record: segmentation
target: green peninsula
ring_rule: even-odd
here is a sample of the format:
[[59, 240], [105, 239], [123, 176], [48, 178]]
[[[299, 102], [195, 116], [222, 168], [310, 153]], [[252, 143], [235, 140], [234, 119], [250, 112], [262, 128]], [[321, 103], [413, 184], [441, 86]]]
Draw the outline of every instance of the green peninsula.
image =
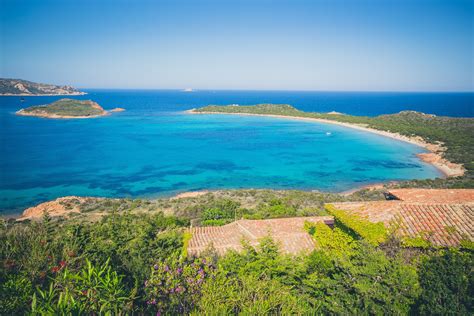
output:
[[35, 96], [58, 95], [83, 95], [87, 93], [82, 92], [70, 86], [64, 85], [63, 86], [50, 84], [32, 82], [30, 81], [20, 79], [16, 79], [0, 78], [0, 96]]
[[[33, 106], [17, 111], [16, 114], [23, 116], [32, 116], [48, 118], [90, 118], [108, 115], [110, 113], [105, 110], [98, 104], [90, 100], [61, 99], [50, 104], [46, 105]], [[110, 111], [113, 112], [122, 111], [123, 109], [116, 108]]]
[[398, 185], [408, 186], [467, 188], [474, 188], [474, 118], [459, 118], [438, 116], [412, 111], [403, 111], [396, 114], [382, 115], [374, 117], [347, 115], [335, 112], [327, 113], [307, 112], [301, 111], [288, 104], [258, 104], [249, 106], [233, 105], [222, 106], [218, 105], [211, 105], [191, 110], [190, 113], [201, 114], [211, 113], [221, 114], [258, 115], [310, 120], [341, 125], [377, 133], [385, 136], [410, 142], [424, 147], [431, 152], [419, 155], [421, 159], [434, 165], [442, 171], [449, 178], [430, 180], [416, 180], [404, 182]]

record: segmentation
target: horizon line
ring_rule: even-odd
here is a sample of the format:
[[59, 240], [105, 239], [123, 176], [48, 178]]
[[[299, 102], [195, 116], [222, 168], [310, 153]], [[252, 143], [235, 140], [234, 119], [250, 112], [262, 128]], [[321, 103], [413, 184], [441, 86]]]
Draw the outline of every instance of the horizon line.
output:
[[97, 87], [73, 87], [79, 90], [126, 90], [149, 91], [180, 91], [188, 93], [203, 91], [249, 91], [276, 92], [341, 92], [352, 93], [356, 92], [365, 93], [474, 93], [474, 90], [336, 90], [328, 90], [320, 89], [322, 90], [300, 89], [248, 89], [240, 88], [236, 89], [228, 88], [217, 88], [219, 89], [205, 88], [201, 89], [197, 88], [192, 88], [191, 87], [192, 91], [184, 91], [190, 88], [121, 88], [113, 87], [115, 88]]

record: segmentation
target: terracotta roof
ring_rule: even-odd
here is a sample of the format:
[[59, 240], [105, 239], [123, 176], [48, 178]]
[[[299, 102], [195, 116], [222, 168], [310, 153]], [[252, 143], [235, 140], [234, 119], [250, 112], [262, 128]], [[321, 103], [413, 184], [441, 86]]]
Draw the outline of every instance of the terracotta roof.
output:
[[394, 216], [398, 214], [400, 209], [400, 201], [372, 201], [368, 202], [351, 202], [329, 203], [336, 208], [342, 210], [348, 211], [352, 213], [363, 217], [367, 219], [372, 222], [382, 222], [386, 224], [390, 223], [391, 220], [393, 220]]
[[252, 246], [257, 246], [259, 242], [263, 237], [270, 236], [280, 245], [282, 252], [295, 254], [314, 249], [314, 243], [312, 238], [304, 229], [304, 223], [307, 221], [315, 223], [318, 222], [323, 222], [329, 225], [333, 225], [333, 218], [330, 216], [321, 216], [317, 217], [301, 217], [260, 220], [239, 220], [223, 226], [201, 227], [195, 227], [191, 228], [192, 237], [188, 246], [188, 253], [192, 255], [198, 255], [202, 252], [210, 247], [214, 248], [220, 255], [231, 249], [238, 251], [242, 250], [242, 240], [246, 241]]
[[423, 237], [436, 246], [452, 246], [459, 245], [461, 240], [466, 240], [474, 241], [474, 202], [462, 203], [414, 203], [402, 201], [377, 201], [373, 202], [357, 202], [331, 203], [335, 208], [346, 211], [364, 217], [373, 222], [382, 222], [388, 227], [397, 228], [396, 233], [400, 236], [419, 237]]
[[474, 202], [474, 189], [394, 189], [387, 192], [396, 199], [408, 202], [435, 203], [455, 203]]
[[420, 233], [428, 235], [424, 237], [436, 246], [458, 246], [461, 240], [466, 239], [474, 242], [474, 230], [473, 226], [474, 216], [474, 203], [470, 205], [466, 204], [409, 204], [401, 203], [400, 217], [402, 220], [400, 230], [401, 235], [415, 236]]

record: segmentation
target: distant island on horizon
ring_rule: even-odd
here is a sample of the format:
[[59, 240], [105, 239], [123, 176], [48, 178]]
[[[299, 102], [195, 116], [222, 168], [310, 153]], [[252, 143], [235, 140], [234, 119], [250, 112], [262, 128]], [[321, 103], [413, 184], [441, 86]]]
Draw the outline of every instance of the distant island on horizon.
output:
[[33, 82], [21, 79], [16, 79], [0, 78], [0, 96], [45, 96], [68, 95], [85, 95], [86, 93], [79, 90], [73, 87], [66, 85], [63, 86], [50, 84], [40, 83]]

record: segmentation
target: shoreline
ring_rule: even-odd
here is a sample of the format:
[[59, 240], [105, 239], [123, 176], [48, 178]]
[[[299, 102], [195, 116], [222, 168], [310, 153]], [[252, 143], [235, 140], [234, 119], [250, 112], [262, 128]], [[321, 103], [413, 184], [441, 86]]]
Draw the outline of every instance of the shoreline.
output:
[[[235, 113], [213, 112], [195, 112], [195, 108], [183, 112], [187, 114], [218, 114], [242, 116], [259, 116], [304, 121], [332, 124], [364, 131], [412, 144], [424, 148], [430, 152], [417, 154], [417, 157], [424, 162], [432, 165], [438, 169], [445, 177], [451, 177], [462, 176], [465, 171], [463, 165], [452, 163], [442, 157], [442, 153], [447, 149], [440, 144], [432, 144], [425, 141], [420, 137], [410, 137], [399, 134], [371, 128], [366, 126], [324, 119], [290, 116], [270, 114]], [[386, 185], [397, 183], [397, 181], [389, 181], [385, 183], [376, 183], [356, 186], [348, 190], [333, 193], [343, 195], [349, 195], [360, 190], [367, 189], [381, 189]], [[205, 189], [197, 191], [186, 191], [166, 197], [173, 200], [187, 198], [193, 198], [215, 191]], [[43, 118], [90, 118], [104, 116], [104, 115], [82, 117], [49, 117], [16, 113], [17, 115], [30, 116], [35, 116]], [[25, 215], [23, 214], [28, 208], [19, 214], [8, 214], [9, 218], [21, 219]], [[48, 201], [29, 208], [33, 208], [46, 203], [55, 201]], [[110, 110], [105, 115], [111, 115]], [[68, 197], [62, 197], [57, 199], [70, 198]], [[78, 198], [85, 198], [83, 197], [75, 197]], [[304, 191], [312, 192], [307, 190]]]
[[89, 93], [85, 92], [81, 92], [79, 93], [61, 94], [0, 94], [0, 97], [3, 96], [13, 97], [18, 96], [25, 97], [30, 96], [34, 97], [41, 96], [75, 96], [86, 95]]
[[26, 116], [43, 118], [48, 119], [81, 119], [96, 118], [111, 115], [109, 112], [107, 112], [103, 114], [87, 116], [66, 116], [51, 114], [53, 115], [45, 114], [32, 114], [23, 112], [23, 109], [19, 109], [21, 110], [15, 112], [15, 115], [20, 116]]
[[417, 154], [417, 157], [424, 162], [432, 165], [446, 177], [455, 177], [464, 175], [465, 169], [462, 165], [453, 163], [442, 157], [445, 148], [439, 144], [432, 144], [425, 141], [420, 136], [410, 137], [399, 134], [371, 128], [365, 126], [330, 120], [325, 119], [291, 116], [271, 114], [236, 113], [216, 112], [196, 112], [195, 109], [185, 111], [185, 113], [194, 115], [205, 114], [219, 114], [226, 115], [249, 116], [254, 116], [267, 117], [305, 121], [332, 124], [367, 132], [390, 138], [419, 146], [429, 151], [428, 153], [423, 153]]

